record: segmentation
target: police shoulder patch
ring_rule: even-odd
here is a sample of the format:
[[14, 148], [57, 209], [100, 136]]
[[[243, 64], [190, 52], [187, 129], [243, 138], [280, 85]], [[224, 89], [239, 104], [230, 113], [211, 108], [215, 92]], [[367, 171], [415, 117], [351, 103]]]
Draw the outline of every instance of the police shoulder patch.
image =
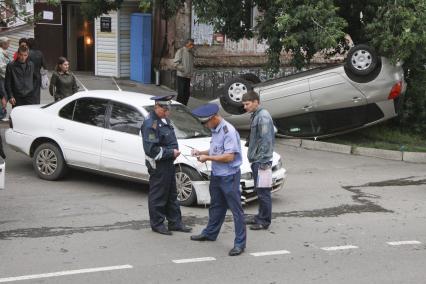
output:
[[148, 135], [148, 139], [149, 141], [153, 141], [156, 140], [156, 136], [155, 133], [149, 133]]
[[223, 128], [225, 134], [226, 134], [230, 131], [229, 130], [226, 124]]

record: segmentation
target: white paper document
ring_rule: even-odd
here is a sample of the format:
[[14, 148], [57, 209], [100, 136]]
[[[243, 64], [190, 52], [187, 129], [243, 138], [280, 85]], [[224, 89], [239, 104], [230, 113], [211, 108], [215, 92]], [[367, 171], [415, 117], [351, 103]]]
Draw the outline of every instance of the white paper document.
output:
[[43, 19], [46, 20], [53, 20], [53, 18], [54, 16], [52, 11], [43, 11]]
[[272, 168], [270, 167], [267, 169], [260, 169], [259, 167], [258, 172], [257, 187], [260, 188], [268, 188], [272, 187]]

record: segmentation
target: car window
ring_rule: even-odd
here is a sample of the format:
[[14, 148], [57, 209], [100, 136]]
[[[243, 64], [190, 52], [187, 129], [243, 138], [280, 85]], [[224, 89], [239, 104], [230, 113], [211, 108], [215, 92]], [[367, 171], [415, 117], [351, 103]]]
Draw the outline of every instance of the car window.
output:
[[[200, 121], [194, 116], [191, 113], [186, 106], [174, 104], [171, 106], [171, 110], [169, 118], [175, 130], [176, 137], [179, 139], [186, 139], [198, 137], [206, 137], [211, 136], [211, 131], [200, 123]], [[154, 106], [149, 106], [144, 108], [149, 112], [153, 111]]]
[[107, 100], [94, 98], [83, 98], [77, 100], [74, 111], [73, 120], [79, 122], [86, 124], [100, 127], [104, 127], [105, 123], [105, 113], [107, 105]]
[[115, 102], [112, 105], [111, 115], [109, 120], [108, 127], [110, 129], [131, 134], [139, 135], [139, 134], [144, 118], [142, 114], [134, 108], [128, 105], [123, 104]]
[[72, 116], [73, 117], [75, 102], [77, 101], [72, 101], [63, 107], [59, 112], [59, 116], [63, 118], [72, 120]]

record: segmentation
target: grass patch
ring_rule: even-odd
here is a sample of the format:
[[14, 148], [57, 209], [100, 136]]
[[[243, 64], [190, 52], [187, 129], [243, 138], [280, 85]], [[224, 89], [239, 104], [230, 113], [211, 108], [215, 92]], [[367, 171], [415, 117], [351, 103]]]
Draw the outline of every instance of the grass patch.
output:
[[324, 142], [328, 142], [354, 146], [391, 150], [411, 152], [426, 152], [426, 139], [419, 135], [403, 132], [399, 129], [385, 124], [378, 125], [363, 129], [343, 135], [323, 139]]

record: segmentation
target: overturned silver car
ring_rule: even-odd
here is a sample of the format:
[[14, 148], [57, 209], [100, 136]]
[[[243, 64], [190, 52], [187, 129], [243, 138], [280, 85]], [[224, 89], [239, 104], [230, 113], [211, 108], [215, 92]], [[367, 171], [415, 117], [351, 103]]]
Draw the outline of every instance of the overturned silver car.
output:
[[398, 113], [400, 97], [405, 91], [406, 87], [403, 70], [400, 64], [394, 65], [387, 59], [378, 56], [373, 49], [366, 45], [359, 45], [352, 48], [349, 52], [345, 63], [323, 68], [316, 68], [285, 77], [262, 82], [253, 74], [245, 74], [226, 83], [221, 97], [215, 100], [221, 107], [221, 115], [240, 129], [248, 129], [250, 121], [242, 106], [242, 95], [252, 89], [259, 93], [262, 106], [269, 111], [278, 130], [278, 134], [290, 137], [322, 137], [336, 135], [372, 125], [395, 117]]

